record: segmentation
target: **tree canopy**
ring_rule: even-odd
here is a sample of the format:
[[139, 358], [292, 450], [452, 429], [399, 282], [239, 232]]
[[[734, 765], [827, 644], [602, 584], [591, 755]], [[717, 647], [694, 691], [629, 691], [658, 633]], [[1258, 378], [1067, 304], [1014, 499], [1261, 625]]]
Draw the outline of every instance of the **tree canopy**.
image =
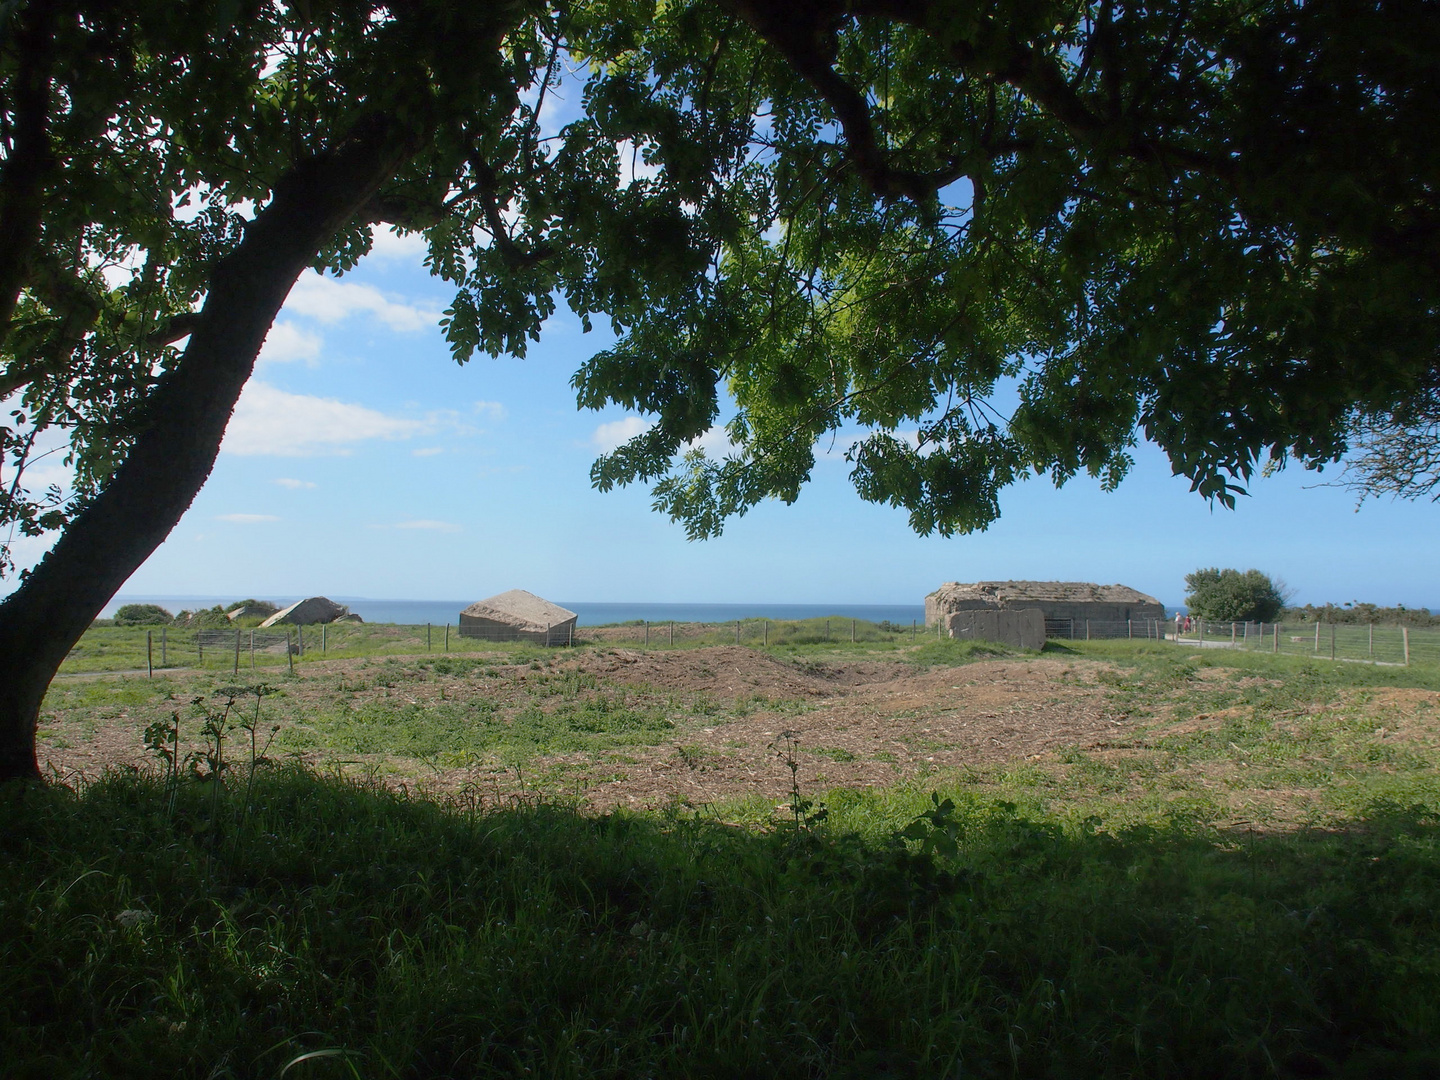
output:
[[[22, 420], [4, 434], [22, 460], [35, 424], [66, 426], [75, 450], [77, 503], [6, 483], [2, 517], [33, 533], [60, 526], [115, 470], [207, 287], [209, 269], [240, 241], [249, 205], [263, 205], [288, 169], [387, 116], [413, 143], [370, 205], [330, 235], [314, 263], [339, 272], [364, 252], [376, 221], [426, 229], [433, 269], [459, 287], [445, 327], [456, 356], [520, 354], [558, 301], [613, 321], [623, 337], [575, 376], [582, 405], [622, 404], [654, 419], [653, 428], [595, 465], [596, 484], [655, 481], [657, 504], [703, 537], [762, 498], [797, 498], [821, 439], [841, 434], [862, 496], [903, 506], [920, 532], [981, 529], [998, 515], [1002, 487], [1033, 470], [1064, 480], [1081, 470], [1118, 483], [1138, 433], [1155, 440], [1202, 495], [1229, 502], [1263, 458], [1335, 461], [1360, 422], [1411, 402], [1436, 372], [1437, 224], [1437, 18], [1426, 3], [1052, 3], [831, 0], [779, 6], [742, 1], [665, 4], [599, 1], [478, 16], [455, 4], [197, 5], [180, 21], [162, 5], [21, 4], [7, 26], [4, 230], [10, 236], [0, 300], [10, 305], [1, 389], [22, 392]], [[542, 130], [538, 100], [567, 67], [583, 63], [584, 115], [561, 132]], [[736, 450], [725, 460], [703, 460], [688, 443], [722, 421]]]
[[1251, 621], [1262, 622], [1274, 621], [1285, 608], [1287, 597], [1284, 585], [1258, 570], [1252, 569], [1243, 572], [1231, 569], [1205, 568], [1185, 576], [1186, 592], [1185, 604], [1191, 613], [1203, 619], [1221, 622]]
[[[455, 355], [520, 355], [558, 304], [615, 326], [618, 342], [585, 362], [574, 378], [581, 406], [624, 405], [654, 422], [593, 468], [595, 484], [653, 483], [656, 505], [700, 537], [765, 498], [797, 499], [823, 439], [845, 445], [861, 495], [904, 508], [919, 532], [982, 529], [999, 514], [1002, 488], [1032, 471], [1063, 481], [1083, 470], [1118, 484], [1138, 436], [1155, 440], [1201, 495], [1230, 503], [1261, 460], [1335, 461], [1362, 420], [1401, 411], [1436, 380], [1440, 147], [1432, 137], [1440, 85], [1440, 20], [1426, 1], [1160, 0], [1125, 6], [1109, 0], [812, 0], [786, 5], [747, 0], [512, 0], [508, 3], [204, 0], [188, 5], [32, 0], [0, 7], [0, 386], [13, 411], [1, 432], [0, 523], [30, 534], [62, 530], [52, 552], [0, 610], [0, 654], [43, 672], [174, 525], [210, 472], [228, 418], [275, 313], [304, 267], [342, 273], [367, 251], [378, 225], [425, 233], [430, 269], [457, 289], [443, 326]], [[46, 428], [64, 434], [74, 468], [74, 493], [26, 490], [24, 468]], [[578, 95], [580, 116], [556, 131], [545, 121], [547, 94]], [[40, 691], [22, 679], [0, 713], [33, 714]], [[694, 441], [720, 423], [734, 449], [708, 459]]]

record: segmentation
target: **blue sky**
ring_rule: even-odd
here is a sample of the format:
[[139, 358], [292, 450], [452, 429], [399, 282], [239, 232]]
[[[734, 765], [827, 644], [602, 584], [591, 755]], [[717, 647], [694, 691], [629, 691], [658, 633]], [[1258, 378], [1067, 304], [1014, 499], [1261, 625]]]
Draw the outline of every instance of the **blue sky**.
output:
[[[1003, 519], [986, 533], [947, 539], [912, 535], [902, 512], [862, 502], [850, 487], [843, 458], [824, 457], [797, 505], [766, 504], [730, 524], [721, 539], [689, 543], [681, 528], [651, 510], [643, 488], [598, 494], [587, 478], [594, 457], [641, 421], [620, 411], [579, 413], [568, 381], [578, 364], [608, 341], [599, 331], [586, 336], [568, 314], [554, 316], [528, 358], [453, 363], [436, 323], [450, 293], [423, 270], [419, 243], [386, 235], [355, 271], [339, 280], [305, 275], [276, 323], [254, 377], [243, 395], [211, 479], [170, 538], [128, 582], [121, 594], [290, 596], [308, 594], [445, 600], [483, 597], [513, 587], [578, 602], [917, 603], [942, 581], [1020, 578], [1123, 582], [1174, 604], [1183, 600], [1183, 575], [1201, 566], [1256, 567], [1291, 584], [1298, 602], [1351, 601], [1440, 607], [1435, 540], [1440, 533], [1440, 505], [1369, 500], [1357, 513], [1352, 494], [1315, 485], [1324, 478], [1293, 468], [1257, 483], [1235, 511], [1213, 508], [1172, 475], [1160, 452], [1141, 446], [1132, 476], [1113, 494], [1082, 477], [1058, 491], [1043, 477], [1011, 489], [1002, 496]], [[16, 545], [21, 565], [39, 556], [37, 543]]]

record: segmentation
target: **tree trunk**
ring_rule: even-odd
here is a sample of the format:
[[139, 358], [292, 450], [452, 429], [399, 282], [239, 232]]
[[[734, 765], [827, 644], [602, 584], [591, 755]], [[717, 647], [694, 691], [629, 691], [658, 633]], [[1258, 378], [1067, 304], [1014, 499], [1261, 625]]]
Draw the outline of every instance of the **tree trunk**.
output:
[[298, 165], [275, 185], [270, 203], [252, 219], [238, 248], [214, 266], [201, 315], [180, 361], [159, 380], [146, 407], [149, 422], [103, 490], [66, 528], [54, 547], [0, 608], [0, 780], [40, 777], [34, 743], [39, 708], [58, 666], [111, 597], [172, 531], [210, 474], [231, 414], [270, 326], [298, 276], [339, 228], [352, 219], [418, 144], [387, 122], [376, 120], [331, 151]]

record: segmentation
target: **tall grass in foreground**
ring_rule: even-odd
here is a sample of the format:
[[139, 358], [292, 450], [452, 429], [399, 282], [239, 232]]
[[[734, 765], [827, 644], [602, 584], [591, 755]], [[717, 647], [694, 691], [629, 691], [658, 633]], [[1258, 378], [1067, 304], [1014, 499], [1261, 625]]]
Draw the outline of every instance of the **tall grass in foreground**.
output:
[[[12, 788], [0, 794], [7, 827], [0, 836], [0, 1076], [276, 1077], [479, 1077], [1433, 1076], [1440, 1064], [1440, 828], [1432, 808], [1371, 806], [1351, 828], [1283, 835], [1213, 833], [1183, 822], [1108, 835], [1100, 821], [1048, 818], [960, 792], [944, 815], [921, 792], [838, 799], [825, 826], [751, 831], [683, 815], [589, 816], [543, 804], [486, 810], [462, 798], [447, 805], [289, 768], [261, 768], [251, 786], [116, 773], [80, 790]], [[929, 806], [931, 818], [908, 844], [892, 834]], [[933, 854], [919, 854], [927, 829], [943, 834]]]

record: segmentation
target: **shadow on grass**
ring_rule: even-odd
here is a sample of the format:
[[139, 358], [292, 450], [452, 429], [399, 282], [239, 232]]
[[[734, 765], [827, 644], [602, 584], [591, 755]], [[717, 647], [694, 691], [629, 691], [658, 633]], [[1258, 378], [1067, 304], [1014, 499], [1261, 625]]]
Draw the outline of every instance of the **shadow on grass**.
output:
[[286, 768], [260, 770], [251, 789], [114, 774], [78, 791], [34, 788], [1, 792], [3, 899], [0, 903], [0, 1073], [8, 1077], [124, 1076], [273, 1077], [293, 1062], [289, 1076], [1173, 1076], [1430, 1076], [1440, 1069], [1440, 826], [1427, 808], [1378, 806], [1347, 832], [1221, 835], [1184, 825], [1116, 834], [1019, 817], [1013, 805], [963, 798], [945, 826], [960, 847], [954, 859], [925, 856], [900, 841], [782, 828], [761, 834], [685, 816], [588, 815], [546, 804], [483, 809], [471, 793], [446, 804]]

